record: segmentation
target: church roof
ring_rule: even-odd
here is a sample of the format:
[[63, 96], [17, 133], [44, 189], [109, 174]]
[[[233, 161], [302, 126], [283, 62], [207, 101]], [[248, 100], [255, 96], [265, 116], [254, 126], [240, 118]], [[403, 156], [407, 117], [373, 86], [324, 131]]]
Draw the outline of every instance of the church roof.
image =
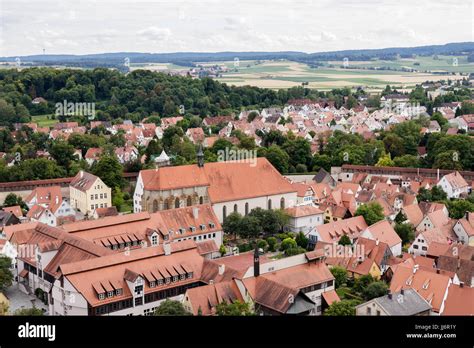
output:
[[292, 186], [270, 163], [266, 158], [257, 158], [255, 163], [246, 163], [235, 161], [207, 163], [202, 167], [195, 165], [190, 165], [166, 167], [155, 170], [143, 170], [140, 172], [145, 190], [168, 190], [188, 187], [205, 186], [209, 187], [209, 196], [212, 203], [217, 203], [263, 196], [267, 196], [293, 192], [297, 192]]

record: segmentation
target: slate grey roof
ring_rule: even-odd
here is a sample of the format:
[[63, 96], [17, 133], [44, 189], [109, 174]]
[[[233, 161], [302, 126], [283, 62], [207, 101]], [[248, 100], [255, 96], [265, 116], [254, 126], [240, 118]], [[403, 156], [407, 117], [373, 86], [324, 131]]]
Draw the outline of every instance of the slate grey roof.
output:
[[318, 183], [319, 183], [323, 182], [324, 178], [325, 180], [327, 176], [331, 176], [330, 175], [324, 168], [320, 168], [320, 169], [316, 175], [314, 176], [313, 180]]
[[390, 315], [402, 315], [406, 316], [415, 315], [429, 310], [433, 307], [420, 295], [413, 289], [407, 289], [403, 291], [403, 294], [400, 292], [393, 293], [390, 299], [388, 295], [373, 299], [379, 305]]
[[309, 311], [313, 309], [315, 306], [314, 302], [307, 297], [298, 295], [295, 299], [294, 302], [287, 311], [286, 314], [301, 314]]

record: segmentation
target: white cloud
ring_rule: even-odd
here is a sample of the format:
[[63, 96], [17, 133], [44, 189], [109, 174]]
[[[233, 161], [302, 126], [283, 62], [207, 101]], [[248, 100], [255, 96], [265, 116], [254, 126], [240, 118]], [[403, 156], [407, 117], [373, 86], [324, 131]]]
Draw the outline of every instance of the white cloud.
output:
[[293, 50], [309, 52], [364, 48], [374, 48], [436, 44], [459, 41], [472, 41], [472, 2], [464, 0], [417, 1], [409, 0], [263, 0], [241, 0], [231, 6], [229, 0], [137, 0], [81, 0], [77, 1], [39, 0], [0, 0], [0, 41], [0, 56], [34, 54], [42, 53], [44, 47], [48, 53], [73, 53], [78, 54], [126, 51], [151, 52], [200, 51], [256, 51]]
[[170, 29], [166, 28], [160, 28], [152, 26], [137, 32], [137, 36], [149, 41], [156, 42], [161, 42], [169, 40], [171, 36], [171, 32]]

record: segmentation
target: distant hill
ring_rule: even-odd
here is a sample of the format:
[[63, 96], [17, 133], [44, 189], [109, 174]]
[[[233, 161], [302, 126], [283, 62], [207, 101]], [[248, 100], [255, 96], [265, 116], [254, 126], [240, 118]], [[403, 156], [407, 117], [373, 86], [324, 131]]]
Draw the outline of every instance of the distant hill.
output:
[[[34, 65], [65, 65], [73, 67], [118, 67], [123, 66], [125, 58], [129, 58], [133, 63], [172, 63], [184, 66], [194, 66], [196, 62], [229, 61], [237, 57], [241, 60], [257, 60], [284, 59], [308, 63], [329, 60], [341, 60], [345, 58], [355, 61], [359, 60], [382, 59], [392, 60], [401, 57], [410, 57], [414, 55], [428, 56], [433, 55], [474, 55], [474, 42], [462, 42], [460, 43], [450, 43], [443, 45], [434, 45], [414, 47], [397, 47], [378, 49], [349, 50], [309, 53], [291, 51], [275, 52], [220, 52], [210, 53], [189, 52], [167, 53], [150, 53], [128, 52], [109, 53], [78, 55], [68, 55], [64, 54], [54, 55], [40, 55], [20, 56], [21, 62], [30, 62]], [[14, 62], [17, 57], [0, 57], [0, 62]]]

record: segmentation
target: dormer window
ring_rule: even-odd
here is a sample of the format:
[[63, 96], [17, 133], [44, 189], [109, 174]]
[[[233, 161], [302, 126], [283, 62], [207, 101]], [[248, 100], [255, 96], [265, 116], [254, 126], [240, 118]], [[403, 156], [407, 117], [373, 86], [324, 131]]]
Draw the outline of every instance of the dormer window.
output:
[[157, 283], [158, 286], [163, 285], [163, 279], [159, 279], [158, 278]]
[[104, 300], [105, 298], [105, 293], [100, 293], [99, 296], [99, 300]]
[[193, 226], [190, 227], [191, 232], [195, 232], [196, 228]]
[[108, 299], [109, 298], [113, 297], [114, 293], [113, 291], [108, 291], [107, 294]]
[[150, 287], [151, 288], [157, 287], [156, 286], [156, 282], [154, 281], [152, 281], [149, 283]]
[[151, 239], [152, 245], [157, 245], [158, 243], [158, 236], [155, 234], [153, 234]]
[[185, 280], [186, 276], [185, 274], [181, 274], [180, 276], [180, 280]]
[[168, 276], [165, 280], [165, 283], [168, 284], [171, 282], [171, 278], [169, 277]]
[[115, 292], [117, 296], [123, 295], [122, 294], [122, 289], [116, 289]]
[[209, 223], [210, 228], [215, 228], [215, 224], [212, 222]]
[[178, 276], [173, 276], [173, 280], [172, 278], [173, 282], [179, 281], [178, 280]]
[[202, 224], [201, 223], [200, 228], [201, 230], [205, 230], [206, 229], [206, 225]]
[[180, 228], [179, 230], [180, 234], [182, 234], [186, 231], [185, 230], [184, 228]]
[[193, 272], [189, 272], [188, 274], [187, 272], [187, 278], [189, 279], [193, 277]]

